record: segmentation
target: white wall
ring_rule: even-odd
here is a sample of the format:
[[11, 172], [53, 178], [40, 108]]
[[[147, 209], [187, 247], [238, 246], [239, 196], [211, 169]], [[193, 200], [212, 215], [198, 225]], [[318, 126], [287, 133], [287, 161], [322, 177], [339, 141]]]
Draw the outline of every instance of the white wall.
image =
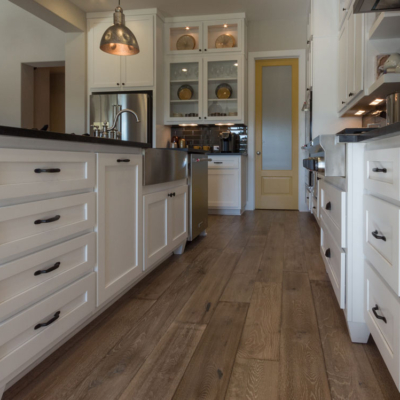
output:
[[19, 127], [21, 124], [21, 79], [22, 63], [44, 62], [57, 61], [64, 61], [65, 57], [65, 34], [31, 14], [6, 0], [0, 0], [0, 35], [1, 39], [0, 44], [0, 88], [0, 125], [13, 126]]
[[306, 49], [306, 33], [307, 27], [305, 18], [300, 18], [298, 19], [272, 20], [260, 21], [250, 21], [248, 25], [248, 52], [284, 50]]

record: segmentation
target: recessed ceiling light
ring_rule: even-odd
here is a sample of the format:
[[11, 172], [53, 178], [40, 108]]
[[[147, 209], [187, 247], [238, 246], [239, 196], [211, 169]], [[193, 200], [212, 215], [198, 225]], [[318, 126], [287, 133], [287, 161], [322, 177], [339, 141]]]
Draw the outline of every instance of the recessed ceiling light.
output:
[[359, 110], [354, 114], [357, 115], [361, 115], [365, 113], [365, 111], [363, 110]]
[[376, 99], [369, 104], [370, 105], [377, 105], [384, 101], [383, 99], [378, 98]]
[[182, 72], [187, 72], [187, 69], [183, 68], [185, 69], [182, 69]]
[[227, 28], [229, 26], [226, 24], [224, 24], [224, 28]]

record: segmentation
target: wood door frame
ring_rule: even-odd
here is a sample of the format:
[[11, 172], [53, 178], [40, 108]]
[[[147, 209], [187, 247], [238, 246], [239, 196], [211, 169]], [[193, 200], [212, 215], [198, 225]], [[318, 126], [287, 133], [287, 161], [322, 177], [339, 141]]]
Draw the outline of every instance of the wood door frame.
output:
[[296, 50], [273, 51], [255, 52], [248, 53], [248, 200], [246, 210], [255, 210], [255, 119], [255, 100], [256, 96], [255, 87], [255, 64], [257, 60], [294, 58], [298, 58], [299, 62], [299, 135], [299, 177], [298, 181], [299, 183], [298, 210], [305, 212], [309, 210], [305, 202], [305, 178], [304, 169], [302, 165], [302, 161], [307, 155], [305, 151], [301, 150], [300, 146], [306, 142], [305, 133], [305, 116], [301, 109], [305, 99], [306, 93], [306, 49], [300, 49]]

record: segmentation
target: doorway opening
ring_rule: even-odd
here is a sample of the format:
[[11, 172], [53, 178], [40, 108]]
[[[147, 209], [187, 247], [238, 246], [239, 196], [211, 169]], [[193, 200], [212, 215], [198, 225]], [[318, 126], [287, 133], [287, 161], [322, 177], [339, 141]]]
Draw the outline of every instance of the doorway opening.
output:
[[55, 63], [26, 63], [22, 64], [21, 73], [21, 128], [45, 130], [54, 132], [65, 133], [65, 62], [57, 62]]

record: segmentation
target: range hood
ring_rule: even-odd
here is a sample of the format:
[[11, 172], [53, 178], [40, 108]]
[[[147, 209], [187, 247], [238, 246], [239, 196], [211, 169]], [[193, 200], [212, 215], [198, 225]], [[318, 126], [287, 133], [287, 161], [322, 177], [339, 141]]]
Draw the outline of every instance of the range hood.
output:
[[385, 12], [383, 11], [395, 11], [400, 10], [400, 0], [356, 0], [353, 7], [353, 11], [355, 14], [358, 13]]

